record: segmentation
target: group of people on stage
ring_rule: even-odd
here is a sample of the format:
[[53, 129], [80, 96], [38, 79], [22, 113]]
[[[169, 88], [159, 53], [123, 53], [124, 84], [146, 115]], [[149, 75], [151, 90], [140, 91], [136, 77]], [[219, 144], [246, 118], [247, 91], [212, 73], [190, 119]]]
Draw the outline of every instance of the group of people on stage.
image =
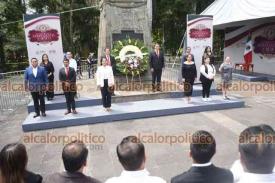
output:
[[[53, 63], [49, 59], [48, 54], [43, 54], [41, 63], [39, 66], [37, 58], [31, 58], [31, 65], [26, 69], [24, 77], [25, 81], [25, 90], [30, 91], [34, 103], [35, 113], [34, 118], [35, 118], [41, 115], [44, 117], [46, 116], [45, 101], [44, 97], [46, 92], [47, 101], [53, 100], [54, 96], [54, 73], [55, 71]], [[75, 100], [77, 89], [76, 83], [77, 77], [78, 65], [71, 52], [67, 52], [64, 58], [63, 63], [63, 67], [59, 71], [59, 79], [62, 84], [62, 89], [64, 93], [66, 101], [67, 109], [65, 115], [70, 113], [77, 114]], [[97, 86], [101, 89], [103, 107], [106, 111], [110, 111], [111, 103], [111, 96], [114, 95], [114, 81], [115, 63], [115, 59], [110, 53], [110, 49], [106, 47], [105, 52], [105, 56], [101, 56], [100, 65], [97, 70], [96, 74], [97, 82]]]
[[[42, 116], [46, 116], [45, 109], [44, 93], [46, 92], [47, 99], [51, 101], [54, 97], [54, 75], [55, 69], [47, 54], [43, 54], [40, 66], [39, 67], [37, 58], [32, 58], [30, 67], [26, 69], [25, 76], [26, 86], [31, 92], [35, 108], [35, 117], [40, 116], [41, 111]], [[97, 85], [100, 88], [102, 97], [102, 102], [103, 106], [106, 111], [111, 111], [111, 96], [114, 95], [114, 86], [115, 84], [114, 77], [116, 70], [116, 62], [114, 57], [110, 53], [110, 48], [105, 48], [105, 55], [100, 58], [100, 65], [97, 69], [96, 75]], [[59, 70], [59, 79], [62, 83], [62, 89], [65, 95], [67, 107], [66, 115], [70, 113], [77, 114], [75, 103], [76, 89], [76, 78], [78, 69], [78, 65], [71, 52], [67, 52], [63, 62], [64, 67]], [[214, 64], [214, 55], [210, 46], [206, 47], [202, 57], [202, 64], [199, 69], [200, 75], [199, 79], [202, 84], [202, 93], [203, 101], [211, 101], [210, 94], [211, 88], [216, 72]], [[182, 58], [182, 65], [181, 69], [184, 92], [188, 103], [190, 103], [193, 90], [194, 83], [197, 78], [197, 70], [194, 56], [191, 52], [191, 48], [187, 47], [186, 52]], [[163, 69], [165, 66], [165, 61], [164, 54], [161, 50], [159, 44], [155, 44], [154, 49], [149, 56], [149, 64], [152, 77], [152, 92], [162, 91], [161, 84], [161, 78]], [[230, 57], [226, 57], [224, 63], [222, 63], [219, 69], [221, 73], [222, 84], [222, 88], [224, 99], [229, 99], [227, 95], [227, 90], [231, 83], [233, 67], [230, 61]], [[93, 55], [90, 55], [91, 59], [88, 61], [92, 60]]]
[[[150, 175], [147, 165], [151, 158], [156, 158], [147, 153], [148, 141], [140, 139], [136, 136], [126, 136], [120, 141], [116, 147], [116, 159], [121, 164], [123, 169], [120, 175], [115, 176], [111, 175], [114, 171], [105, 171], [99, 167], [109, 169], [111, 165], [99, 166], [103, 160], [107, 159], [104, 163], [111, 160], [109, 154], [102, 153], [102, 157], [97, 161], [91, 162], [89, 156], [89, 149], [80, 139], [69, 142], [64, 146], [61, 154], [64, 168], [61, 172], [49, 171], [47, 175], [43, 177], [39, 174], [30, 171], [31, 166], [28, 166], [28, 161], [34, 157], [28, 156], [27, 149], [23, 143], [13, 143], [5, 145], [0, 152], [0, 183], [85, 183], [101, 183], [101, 181], [93, 177], [87, 175], [85, 169], [93, 163], [94, 169], [98, 169], [101, 175], [107, 172], [106, 176], [114, 176], [107, 179], [104, 183], [166, 183], [167, 181], [160, 177]], [[179, 167], [184, 166], [176, 163], [176, 158], [169, 160], [174, 154], [169, 154], [165, 159], [170, 164], [175, 166], [167, 170], [167, 165], [158, 167], [158, 171], [168, 172], [170, 176], [174, 175], [169, 182], [174, 183], [267, 183], [275, 183], [275, 155], [274, 140], [271, 139], [275, 134], [274, 130], [270, 125], [264, 124], [245, 128], [240, 134], [238, 144], [239, 158], [235, 160], [230, 170], [216, 165], [213, 161], [218, 147], [225, 144], [219, 144], [211, 133], [207, 131], [201, 130], [194, 132], [186, 142], [190, 143], [189, 148], [189, 157], [192, 162], [189, 169], [175, 176], [175, 170], [180, 173]], [[222, 157], [232, 159], [232, 154], [230, 151]], [[182, 157], [186, 160], [181, 162], [187, 162], [186, 157]], [[51, 163], [45, 163], [46, 165], [51, 166]], [[90, 172], [87, 174], [92, 174], [95, 172]]]

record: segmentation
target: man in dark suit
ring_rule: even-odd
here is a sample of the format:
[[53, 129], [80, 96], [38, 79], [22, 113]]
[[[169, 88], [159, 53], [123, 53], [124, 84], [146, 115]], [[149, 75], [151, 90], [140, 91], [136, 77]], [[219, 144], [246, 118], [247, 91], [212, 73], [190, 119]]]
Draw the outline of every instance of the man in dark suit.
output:
[[45, 105], [44, 92], [47, 90], [48, 86], [48, 78], [46, 70], [42, 67], [38, 66], [38, 62], [37, 58], [32, 58], [31, 61], [31, 66], [30, 66], [27, 68], [26, 68], [24, 76], [25, 83], [25, 87], [26, 91], [30, 91], [33, 99], [35, 110], [35, 114], [33, 117], [35, 118], [39, 116], [40, 116], [40, 110], [44, 118], [46, 116], [45, 109]]
[[75, 98], [74, 98], [76, 91], [76, 72], [73, 67], [69, 67], [69, 61], [66, 57], [63, 62], [64, 63], [64, 67], [60, 69], [59, 74], [59, 79], [61, 83], [62, 81], [62, 88], [64, 92], [66, 100], [67, 107], [67, 111], [65, 112], [65, 116], [66, 115], [72, 112], [73, 114], [77, 114], [75, 107]]
[[186, 60], [187, 61], [188, 54], [189, 55], [193, 56], [192, 57], [192, 61], [195, 62], [194, 56], [191, 52], [191, 47], [187, 47], [186, 50], [186, 51], [182, 58], [182, 62], [183, 64]]
[[102, 59], [102, 58], [106, 58], [107, 65], [112, 67], [114, 75], [116, 74], [116, 61], [115, 59], [111, 54], [110, 48], [106, 47], [104, 51], [105, 51], [105, 54], [106, 55], [102, 56], [101, 61]]
[[96, 179], [89, 176], [86, 176], [83, 172], [86, 165], [87, 164], [88, 150], [84, 143], [80, 141], [73, 141], [65, 146], [63, 149], [62, 154], [63, 163], [65, 168], [65, 171], [61, 173], [55, 173], [44, 178], [43, 183], [100, 183], [100, 181]]
[[187, 171], [177, 176], [172, 178], [171, 183], [233, 183], [233, 177], [232, 173], [228, 170], [214, 166], [210, 161], [216, 151], [216, 143], [214, 138], [209, 132], [205, 131], [197, 131], [192, 135], [192, 139], [190, 145], [190, 156], [192, 157], [193, 161], [192, 167]]
[[[152, 90], [154, 93], [157, 89], [157, 91], [161, 91], [161, 83], [162, 69], [165, 67], [164, 62], [164, 55], [162, 51], [160, 51], [160, 46], [159, 44], [155, 44], [155, 50], [150, 53], [149, 62], [152, 75]], [[155, 84], [157, 80], [157, 88]]]

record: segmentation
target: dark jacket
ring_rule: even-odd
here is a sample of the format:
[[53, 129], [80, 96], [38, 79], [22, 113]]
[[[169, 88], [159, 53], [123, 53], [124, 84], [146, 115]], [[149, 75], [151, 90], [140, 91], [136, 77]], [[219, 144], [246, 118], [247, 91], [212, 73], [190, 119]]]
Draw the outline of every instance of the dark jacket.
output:
[[54, 71], [54, 66], [52, 62], [48, 61], [48, 64], [47, 65], [42, 62], [40, 65], [42, 67], [44, 67], [47, 73], [47, 74], [52, 73], [48, 78], [49, 80], [53, 80], [54, 78], [54, 73], [55, 69]]
[[28, 88], [29, 91], [33, 92], [37, 92], [42, 91], [46, 89], [46, 85], [48, 84], [48, 79], [46, 70], [42, 67], [38, 66], [37, 69], [37, 76], [35, 77], [33, 73], [33, 67], [31, 66], [27, 68], [26, 68], [24, 76], [25, 83], [25, 87]]
[[160, 70], [165, 67], [164, 60], [164, 55], [162, 51], [160, 51], [159, 56], [156, 55], [158, 54], [154, 51], [150, 53], [149, 60], [150, 68], [153, 68], [155, 70]]
[[201, 167], [191, 167], [188, 171], [181, 174], [171, 179], [171, 183], [233, 183], [233, 175], [229, 170], [217, 167], [213, 165], [209, 165], [211, 166]]
[[[112, 67], [114, 75], [116, 72], [116, 63], [115, 56], [114, 58], [111, 54], [110, 57], [111, 65]], [[106, 58], [107, 59], [106, 55], [102, 56], [100, 62], [102, 59], [102, 58]]]
[[100, 181], [91, 177], [84, 175], [83, 173], [77, 172], [75, 173], [64, 172], [60, 173], [55, 173], [46, 177], [43, 181], [43, 183], [100, 183]]
[[[76, 73], [74, 69], [75, 68], [69, 67], [69, 74], [67, 78], [66, 72], [64, 67], [60, 69], [59, 74], [59, 79], [61, 83], [62, 81], [62, 87], [63, 91], [68, 91], [69, 88], [71, 90], [69, 91], [76, 91]], [[70, 84], [70, 88], [66, 87], [65, 84], [65, 82], [69, 82]]]
[[42, 181], [42, 177], [41, 175], [32, 173], [33, 172], [26, 171], [24, 177], [24, 183], [41, 183]]

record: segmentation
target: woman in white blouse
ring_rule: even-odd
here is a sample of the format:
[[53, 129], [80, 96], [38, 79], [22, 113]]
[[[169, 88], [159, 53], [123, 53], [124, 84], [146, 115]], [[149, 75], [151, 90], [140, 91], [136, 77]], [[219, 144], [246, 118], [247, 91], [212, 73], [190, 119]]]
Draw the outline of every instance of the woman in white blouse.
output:
[[210, 64], [210, 58], [208, 57], [207, 56], [204, 60], [204, 62], [202, 66], [201, 64], [200, 71], [200, 81], [202, 82], [203, 92], [202, 90], [203, 101], [210, 101], [210, 92], [211, 86], [214, 80], [214, 78], [216, 74], [216, 70], [213, 64]]
[[97, 84], [100, 88], [102, 96], [102, 100], [103, 106], [104, 107], [106, 111], [111, 111], [110, 106], [111, 108], [111, 91], [113, 91], [114, 85], [114, 77], [112, 67], [107, 65], [106, 58], [102, 58], [101, 61], [101, 66], [98, 67], [96, 75]]

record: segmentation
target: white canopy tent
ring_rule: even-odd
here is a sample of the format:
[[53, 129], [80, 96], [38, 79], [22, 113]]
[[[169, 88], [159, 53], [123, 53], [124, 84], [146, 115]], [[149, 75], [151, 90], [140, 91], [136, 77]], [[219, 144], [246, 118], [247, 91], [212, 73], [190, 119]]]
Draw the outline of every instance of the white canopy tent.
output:
[[246, 25], [257, 19], [261, 21], [268, 22], [266, 18], [270, 19], [275, 17], [275, 0], [216, 0], [205, 10], [200, 14], [205, 15], [213, 15], [214, 17], [213, 24], [215, 29], [224, 29], [230, 27], [234, 27], [239, 26]]

